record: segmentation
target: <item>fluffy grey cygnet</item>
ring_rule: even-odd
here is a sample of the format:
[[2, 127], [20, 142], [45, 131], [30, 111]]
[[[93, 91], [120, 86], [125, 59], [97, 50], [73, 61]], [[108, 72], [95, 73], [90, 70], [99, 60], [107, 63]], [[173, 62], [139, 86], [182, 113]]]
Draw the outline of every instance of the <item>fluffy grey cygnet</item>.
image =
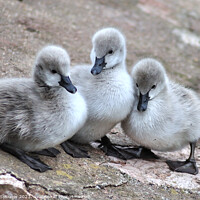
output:
[[50, 168], [42, 162], [37, 163], [37, 160], [24, 153], [38, 151], [57, 145], [70, 138], [83, 126], [87, 116], [87, 111], [86, 104], [82, 96], [77, 92], [75, 87], [70, 80], [69, 75], [70, 60], [66, 51], [60, 47], [54, 45], [45, 47], [38, 53], [34, 68], [33, 78], [26, 78], [4, 79], [0, 79], [0, 148], [14, 155], [34, 169], [40, 171], [45, 171]]
[[126, 134], [141, 146], [158, 151], [176, 151], [190, 144], [191, 148], [191, 153], [189, 158], [185, 162], [173, 161], [166, 161], [171, 170], [186, 173], [197, 174], [198, 172], [194, 157], [195, 144], [200, 137], [200, 98], [195, 92], [169, 80], [164, 68], [161, 63], [153, 59], [148, 58], [140, 61], [133, 67], [132, 74], [133, 82], [135, 90], [135, 102], [132, 110], [128, 117], [122, 122], [122, 127]]
[[130, 111], [134, 100], [132, 82], [131, 78], [126, 69], [125, 59], [126, 57], [126, 46], [124, 37], [116, 28], [105, 28], [95, 33], [92, 40], [93, 46], [91, 53], [91, 58], [93, 65], [89, 65], [75, 66], [72, 70], [71, 76], [74, 83], [85, 99], [88, 107], [88, 117], [86, 122], [82, 128], [72, 137], [72, 140], [78, 143], [87, 143], [101, 139], [104, 136], [118, 123], [126, 117]]

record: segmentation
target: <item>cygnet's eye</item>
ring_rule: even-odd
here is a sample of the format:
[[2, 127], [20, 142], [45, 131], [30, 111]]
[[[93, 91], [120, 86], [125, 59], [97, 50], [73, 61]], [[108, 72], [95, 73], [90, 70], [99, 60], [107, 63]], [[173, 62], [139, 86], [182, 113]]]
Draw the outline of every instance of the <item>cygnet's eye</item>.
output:
[[51, 72], [54, 74], [58, 72], [55, 70], [51, 70]]
[[136, 82], [136, 87], [138, 87], [138, 84]]
[[109, 50], [108, 53], [108, 54], [112, 55], [110, 54], [113, 54], [113, 50]]
[[150, 88], [153, 89], [157, 88], [156, 87], [156, 85], [154, 85]]

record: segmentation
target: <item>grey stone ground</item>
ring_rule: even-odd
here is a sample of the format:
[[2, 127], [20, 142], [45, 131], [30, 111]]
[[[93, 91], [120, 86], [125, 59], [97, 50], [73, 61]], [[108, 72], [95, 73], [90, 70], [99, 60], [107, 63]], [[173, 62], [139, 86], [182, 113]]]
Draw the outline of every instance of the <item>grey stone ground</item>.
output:
[[[99, 28], [113, 26], [118, 28], [125, 34], [127, 41], [127, 63], [129, 72], [134, 62], [141, 58], [149, 56], [159, 59], [164, 65], [172, 78], [200, 92], [200, 1], [196, 0], [185, 1], [177, 0], [125, 0], [111, 1], [95, 0], [81, 0], [77, 1], [65, 0], [25, 0], [21, 2], [16, 0], [0, 0], [0, 77], [26, 77], [31, 75], [31, 71], [37, 51], [46, 44], [59, 44], [66, 48], [70, 54], [72, 65], [90, 62], [89, 55], [91, 47], [91, 37]], [[87, 146], [90, 153], [91, 159], [73, 159], [63, 152], [56, 159], [44, 158], [41, 159], [52, 166], [54, 170], [41, 174], [33, 171], [11, 156], [1, 151], [0, 152], [0, 199], [6, 195], [10, 196], [23, 195], [21, 199], [54, 199], [154, 199], [200, 199], [200, 176], [180, 175], [169, 171], [166, 166], [151, 162], [137, 161], [124, 162], [107, 157], [100, 151]], [[114, 142], [130, 142], [121, 134], [113, 135]], [[200, 164], [200, 150], [197, 148], [197, 155], [198, 167]], [[186, 156], [188, 151], [184, 150], [178, 156]], [[180, 180], [185, 183], [192, 183], [185, 186], [180, 185]], [[172, 182], [166, 181], [168, 174]], [[179, 181], [176, 182], [178, 176]]]

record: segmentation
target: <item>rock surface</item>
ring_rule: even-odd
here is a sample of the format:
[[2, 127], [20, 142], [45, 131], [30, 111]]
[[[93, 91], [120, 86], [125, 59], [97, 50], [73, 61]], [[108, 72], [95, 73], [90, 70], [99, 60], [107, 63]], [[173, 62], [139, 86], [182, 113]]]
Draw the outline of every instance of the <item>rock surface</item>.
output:
[[[40, 48], [47, 44], [58, 44], [67, 49], [70, 55], [72, 65], [79, 63], [90, 63], [91, 38], [95, 31], [103, 27], [111, 26], [119, 28], [125, 35], [127, 40], [127, 63], [129, 72], [137, 60], [148, 56], [159, 59], [166, 67], [168, 74], [175, 80], [200, 92], [200, 8], [200, 2], [196, 0], [187, 1], [159, 0], [112, 0], [108, 1], [98, 0], [78, 1], [62, 0], [58, 1], [50, 0], [26, 0], [22, 1], [12, 0], [0, 0], [0, 77], [26, 77], [31, 76], [31, 70], [36, 54]], [[188, 147], [175, 153], [158, 153], [163, 159], [158, 162], [152, 161], [134, 160], [124, 161], [105, 156], [101, 151], [88, 146], [84, 146], [90, 153], [91, 159], [74, 159], [67, 155], [61, 149], [61, 154], [55, 159], [43, 157], [40, 158], [54, 169], [42, 174], [30, 169], [15, 158], [0, 150], [0, 200], [6, 197], [24, 199], [124, 199], [200, 199], [200, 175], [196, 176], [171, 172], [163, 161], [171, 157], [181, 160], [187, 158], [189, 151]], [[109, 134], [114, 143], [131, 144], [128, 138], [122, 134], [120, 128], [116, 127], [113, 131], [118, 134]], [[200, 168], [200, 150], [198, 146], [196, 153], [197, 164]]]

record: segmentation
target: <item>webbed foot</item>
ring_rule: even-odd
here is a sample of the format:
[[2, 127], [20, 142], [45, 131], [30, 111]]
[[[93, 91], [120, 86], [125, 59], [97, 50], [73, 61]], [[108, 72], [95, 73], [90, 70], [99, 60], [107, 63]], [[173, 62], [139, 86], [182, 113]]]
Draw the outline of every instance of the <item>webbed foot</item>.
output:
[[166, 162], [168, 166], [169, 166], [170, 170], [178, 172], [187, 173], [195, 175], [198, 174], [198, 170], [195, 160], [178, 161], [173, 161], [169, 160], [167, 161]]
[[198, 174], [198, 170], [195, 159], [194, 154], [195, 150], [196, 142], [191, 142], [190, 145], [190, 154], [189, 158], [185, 161], [173, 161], [169, 160], [165, 162], [169, 165], [170, 170], [178, 172], [187, 173], [195, 175]]
[[45, 156], [54, 157], [55, 157], [62, 152], [60, 152], [60, 151], [55, 148], [47, 148], [49, 149], [44, 149], [40, 151], [32, 152], [33, 153]]
[[111, 156], [125, 160], [132, 159], [132, 158], [136, 158], [134, 154], [135, 152], [133, 148], [132, 149], [130, 148], [125, 150], [125, 148], [121, 148], [111, 143], [111, 142], [107, 136], [104, 136], [103, 138], [102, 136], [99, 147], [107, 156]]
[[84, 150], [78, 147], [77, 146], [74, 142], [70, 141], [66, 141], [62, 143], [61, 146], [66, 153], [75, 158], [90, 158], [90, 157], [87, 152], [87, 151]]
[[142, 147], [135, 148], [125, 147], [120, 147], [122, 146], [112, 144], [107, 136], [103, 136], [105, 137], [101, 138], [101, 143], [99, 146], [100, 149], [104, 151], [106, 155], [116, 157], [125, 160], [137, 158], [148, 159], [157, 159], [160, 158], [156, 155], [150, 150], [146, 148]]
[[140, 153], [140, 154], [138, 158], [140, 158], [146, 160], [150, 160], [159, 159], [160, 157], [153, 153], [150, 149], [144, 147], [140, 147], [138, 148]]
[[49, 170], [53, 169], [47, 165], [40, 160], [39, 158], [35, 158], [30, 156], [23, 151], [23, 150], [16, 148], [9, 144], [3, 143], [5, 144], [1, 144], [0, 147], [2, 150], [14, 156], [24, 163], [28, 165], [31, 168], [35, 170], [40, 172], [44, 172], [48, 170]]

